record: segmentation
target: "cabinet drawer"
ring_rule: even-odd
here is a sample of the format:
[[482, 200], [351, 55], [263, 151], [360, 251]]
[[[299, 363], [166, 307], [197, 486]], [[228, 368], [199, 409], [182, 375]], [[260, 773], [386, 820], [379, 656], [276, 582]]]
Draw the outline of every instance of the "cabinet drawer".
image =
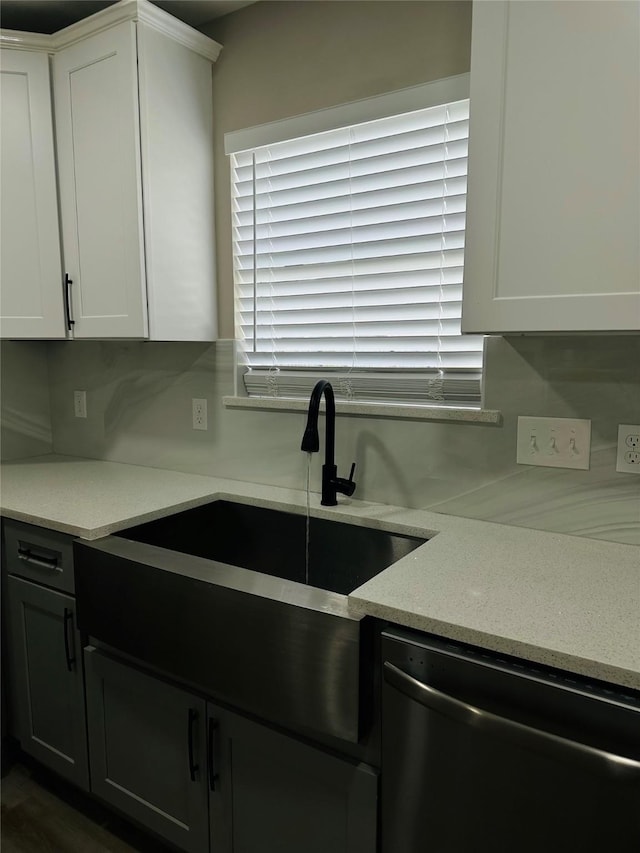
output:
[[72, 539], [69, 535], [23, 523], [4, 519], [4, 526], [7, 572], [68, 593], [74, 594], [74, 581]]

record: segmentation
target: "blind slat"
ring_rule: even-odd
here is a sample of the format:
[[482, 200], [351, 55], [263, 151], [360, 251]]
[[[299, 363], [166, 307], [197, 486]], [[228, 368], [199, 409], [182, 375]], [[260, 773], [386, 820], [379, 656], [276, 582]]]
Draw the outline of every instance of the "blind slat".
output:
[[345, 228], [412, 222], [446, 214], [464, 213], [466, 206], [465, 194], [453, 194], [445, 197], [356, 210], [348, 209], [302, 218], [279, 220], [270, 219], [256, 223], [246, 218], [244, 222], [238, 221], [234, 223], [234, 240], [272, 239], [319, 232], [332, 233]]
[[340, 196], [397, 188], [412, 184], [442, 181], [448, 176], [455, 177], [466, 175], [467, 156], [445, 162], [438, 160], [426, 164], [380, 170], [362, 175], [337, 177], [312, 184], [274, 187], [270, 182], [247, 183], [238, 187], [236, 198], [240, 199], [245, 196], [255, 201], [256, 209], [268, 209], [274, 206]]
[[463, 266], [452, 264], [445, 267], [406, 269], [402, 271], [377, 271], [350, 276], [317, 277], [304, 280], [300, 278], [280, 279], [270, 278], [267, 283], [259, 284], [254, 294], [254, 278], [253, 271], [243, 273], [239, 270], [236, 286], [236, 294], [249, 298], [265, 296], [285, 296], [289, 295], [306, 297], [315, 294], [325, 294], [366, 291], [390, 291], [417, 288], [431, 289], [444, 286], [446, 295], [448, 286], [458, 285], [461, 299], [463, 275]]
[[317, 248], [326, 248], [342, 245], [361, 246], [386, 240], [463, 232], [465, 225], [465, 212], [444, 212], [439, 215], [401, 221], [396, 220], [385, 223], [330, 229], [285, 236], [274, 236], [252, 239], [236, 240], [235, 245], [236, 250], [240, 256], [263, 255], [271, 256], [292, 251], [303, 252]]
[[[253, 195], [233, 197], [234, 218], [238, 224], [251, 224], [255, 221], [259, 224], [278, 221], [295, 221], [313, 216], [339, 212], [346, 212], [370, 209], [379, 209], [396, 204], [403, 204], [414, 201], [425, 201], [457, 194], [466, 194], [466, 173], [458, 175], [449, 175], [444, 183], [440, 175], [435, 179], [361, 192], [346, 192], [341, 195], [326, 196], [315, 199], [301, 199], [299, 203], [277, 205], [272, 197], [270, 205], [255, 210]], [[348, 191], [348, 184], [343, 185]]]
[[[438, 301], [425, 298], [412, 298], [410, 293], [403, 296], [391, 294], [385, 298], [378, 298], [378, 294], [358, 299], [351, 298], [351, 294], [340, 294], [339, 299], [328, 294], [317, 299], [317, 308], [322, 311], [323, 323], [327, 322], [324, 317], [331, 321], [338, 317], [349, 317], [350, 321], [357, 323], [367, 319], [370, 314], [379, 314], [381, 318], [390, 314], [394, 317], [419, 316], [423, 319], [446, 318], [460, 317], [461, 300], [455, 298], [456, 294], [452, 293], [447, 301]], [[277, 313], [272, 310], [272, 301], [268, 296], [260, 301], [256, 314], [261, 323], [287, 323], [291, 317], [311, 314], [301, 298], [293, 298], [279, 301]], [[254, 309], [249, 299], [245, 297], [238, 300], [237, 307], [241, 315], [241, 321], [248, 325], [252, 320]]]
[[443, 132], [442, 139], [434, 143], [398, 151], [375, 153], [365, 157], [354, 157], [354, 152], [351, 146], [344, 147], [342, 158], [320, 163], [308, 162], [280, 171], [273, 170], [268, 163], [235, 173], [235, 178], [240, 196], [250, 192], [254, 184], [259, 194], [269, 192], [274, 193], [282, 189], [310, 187], [343, 178], [357, 179], [380, 173], [400, 172], [416, 167], [447, 162], [466, 158], [468, 146], [467, 138], [446, 141]]

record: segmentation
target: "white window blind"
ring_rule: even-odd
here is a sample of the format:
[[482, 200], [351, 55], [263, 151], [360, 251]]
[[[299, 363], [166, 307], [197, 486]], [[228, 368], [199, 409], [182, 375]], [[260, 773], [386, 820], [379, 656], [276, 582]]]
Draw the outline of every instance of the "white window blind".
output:
[[246, 359], [245, 385], [249, 395], [307, 396], [319, 375], [332, 380], [336, 396], [366, 401], [390, 401], [417, 404], [479, 404], [483, 337], [460, 335], [465, 220], [469, 100], [465, 99], [232, 153], [232, 184], [236, 331]]

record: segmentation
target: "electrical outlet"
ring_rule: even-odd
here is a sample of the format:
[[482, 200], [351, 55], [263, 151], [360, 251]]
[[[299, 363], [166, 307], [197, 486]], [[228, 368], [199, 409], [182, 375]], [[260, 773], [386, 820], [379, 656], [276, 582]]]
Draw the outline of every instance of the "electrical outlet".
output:
[[618, 436], [616, 466], [616, 471], [621, 472], [640, 474], [640, 425], [634, 425], [622, 424], [618, 426]]
[[196, 430], [208, 430], [207, 413], [207, 400], [204, 398], [192, 398], [192, 427]]
[[74, 391], [74, 414], [76, 418], [87, 418], [86, 395], [86, 391], [82, 390]]
[[591, 420], [581, 419], [518, 417], [517, 460], [519, 464], [586, 470], [590, 468], [590, 454]]

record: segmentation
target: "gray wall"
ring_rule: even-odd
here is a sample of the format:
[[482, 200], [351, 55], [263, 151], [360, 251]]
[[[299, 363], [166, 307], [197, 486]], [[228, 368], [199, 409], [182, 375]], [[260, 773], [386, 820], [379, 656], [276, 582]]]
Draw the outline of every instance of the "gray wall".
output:
[[285, 118], [453, 75], [468, 72], [470, 64], [471, 2], [427, 0], [383, 0], [348, 2], [299, 2], [261, 2], [215, 21], [203, 30], [224, 46], [214, 69], [214, 84], [216, 204], [216, 243], [218, 250], [219, 319], [221, 338], [233, 338], [233, 288], [229, 159], [224, 153], [224, 133]]
[[43, 342], [22, 342], [2, 341], [0, 347], [0, 389], [2, 404], [0, 423], [0, 450], [2, 459], [7, 460], [51, 452], [52, 440], [47, 353], [47, 344]]

